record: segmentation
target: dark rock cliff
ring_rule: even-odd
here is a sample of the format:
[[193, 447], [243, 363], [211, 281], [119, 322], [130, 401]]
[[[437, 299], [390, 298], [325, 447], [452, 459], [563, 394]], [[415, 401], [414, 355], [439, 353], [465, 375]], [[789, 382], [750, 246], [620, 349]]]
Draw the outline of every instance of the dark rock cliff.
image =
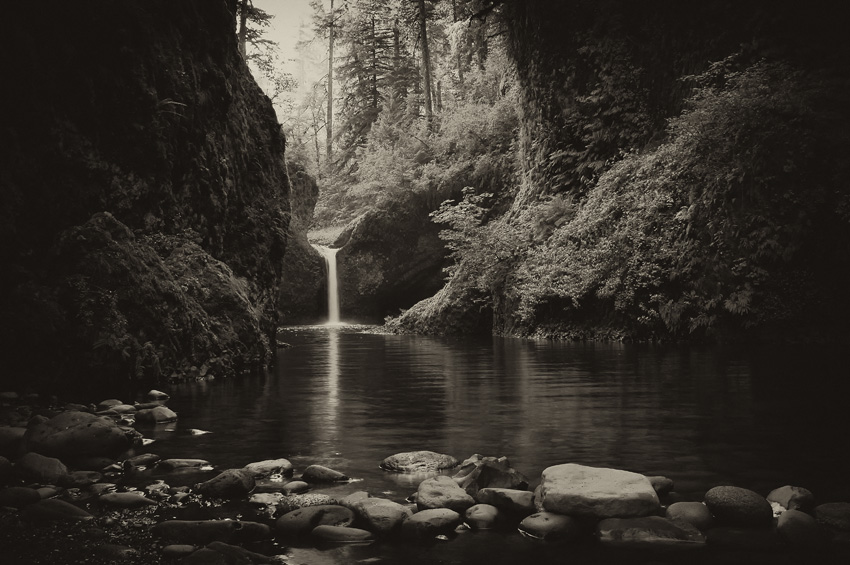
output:
[[443, 267], [446, 263], [446, 250], [438, 235], [439, 227], [430, 221], [431, 206], [424, 195], [412, 192], [403, 198], [386, 200], [352, 223], [334, 243], [341, 248], [337, 256], [341, 315], [343, 319], [364, 322], [378, 322], [388, 315], [393, 315], [438, 291], [444, 283]]
[[300, 324], [317, 323], [326, 316], [326, 271], [323, 257], [309, 244], [307, 232], [312, 221], [314, 209], [319, 195], [319, 189], [315, 180], [297, 163], [289, 163], [288, 169], [291, 186], [291, 197], [292, 215], [289, 229], [287, 250], [284, 256], [279, 311], [281, 324]]
[[4, 321], [0, 333], [7, 386], [75, 386], [108, 382], [117, 387], [176, 375], [223, 374], [264, 367], [270, 360], [288, 218], [289, 186], [283, 159], [285, 142], [272, 108], [238, 54], [234, 34], [234, 1], [156, 0], [118, 2], [98, 0], [87, 2], [16, 3], [6, 7], [6, 20], [16, 22], [3, 35], [1, 53], [6, 95], [0, 137], [0, 243], [0, 307]]

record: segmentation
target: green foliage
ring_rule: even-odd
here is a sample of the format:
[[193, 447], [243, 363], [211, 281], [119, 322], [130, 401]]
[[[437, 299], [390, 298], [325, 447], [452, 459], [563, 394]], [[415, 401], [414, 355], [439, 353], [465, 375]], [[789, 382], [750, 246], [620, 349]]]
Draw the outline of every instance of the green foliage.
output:
[[[599, 302], [606, 303], [636, 335], [689, 333], [731, 326], [746, 327], [774, 323], [813, 306], [812, 297], [788, 294], [789, 281], [806, 279], [811, 268], [828, 269], [828, 265], [813, 266], [810, 253], [822, 242], [815, 222], [827, 220], [829, 226], [843, 223], [832, 211], [848, 197], [832, 183], [841, 166], [834, 149], [825, 150], [830, 140], [847, 144], [847, 135], [825, 110], [839, 102], [823, 94], [837, 91], [820, 76], [799, 72], [780, 64], [761, 63], [725, 75], [721, 89], [707, 86], [697, 90], [684, 113], [669, 123], [669, 141], [652, 151], [631, 154], [604, 173], [574, 214], [570, 206], [543, 245], [535, 247], [518, 273], [519, 318], [531, 326], [553, 300], [575, 313]], [[552, 205], [541, 205], [536, 215], [551, 217]]]

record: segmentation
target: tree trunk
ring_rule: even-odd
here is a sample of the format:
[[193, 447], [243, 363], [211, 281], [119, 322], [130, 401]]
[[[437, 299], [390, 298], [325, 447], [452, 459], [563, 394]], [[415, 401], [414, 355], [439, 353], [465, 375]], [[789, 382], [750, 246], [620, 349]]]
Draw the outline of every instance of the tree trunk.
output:
[[238, 38], [238, 46], [239, 52], [242, 56], [246, 60], [246, 50], [247, 28], [247, 14], [248, 0], [241, 0], [240, 5], [240, 18]]
[[432, 125], [433, 115], [431, 80], [431, 71], [430, 56], [427, 35], [427, 26], [425, 6], [424, 0], [419, 0], [420, 24], [420, 30], [422, 49], [423, 85], [424, 101], [425, 107], [426, 123], [429, 131]]
[[330, 0], [329, 44], [328, 68], [327, 89], [328, 94], [327, 107], [327, 115], [326, 132], [327, 136], [326, 143], [326, 156], [328, 168], [330, 168], [332, 160], [333, 121], [333, 68], [334, 46], [334, 0]]
[[[464, 78], [462, 60], [461, 50], [459, 47], [456, 54], [458, 74], [459, 84], [462, 88], [464, 84]], [[457, 15], [457, 11], [456, 0], [452, 0], [453, 20], [455, 24], [458, 20]]]

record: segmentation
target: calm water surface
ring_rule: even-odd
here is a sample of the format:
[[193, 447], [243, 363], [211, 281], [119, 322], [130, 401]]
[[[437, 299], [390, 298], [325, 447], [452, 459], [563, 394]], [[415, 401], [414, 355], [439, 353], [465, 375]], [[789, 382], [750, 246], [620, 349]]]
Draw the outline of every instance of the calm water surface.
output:
[[[451, 454], [461, 460], [475, 453], [507, 457], [535, 485], [544, 467], [569, 462], [669, 476], [683, 495], [700, 501], [703, 492], [716, 484], [736, 484], [764, 493], [783, 484], [806, 486], [822, 501], [847, 499], [850, 456], [846, 434], [850, 429], [845, 396], [838, 393], [849, 374], [838, 351], [822, 347], [746, 350], [699, 347], [657, 347], [617, 344], [584, 344], [508, 339], [465, 340], [363, 333], [356, 327], [302, 327], [282, 330], [279, 338], [293, 346], [279, 351], [276, 373], [263, 377], [183, 386], [173, 391], [171, 405], [181, 416], [176, 427], [154, 431], [156, 450], [162, 457], [201, 457], [223, 469], [271, 458], [288, 457], [298, 472], [313, 462], [333, 467], [360, 481], [323, 490], [338, 495], [360, 490], [401, 501], [414, 491], [421, 478], [385, 473], [377, 467], [382, 458], [398, 452], [425, 449]], [[292, 548], [295, 563], [391, 562], [440, 563], [495, 562], [557, 562], [561, 551], [516, 536], [488, 533], [467, 533], [454, 540], [419, 549], [387, 544], [319, 550]], [[583, 562], [612, 560], [596, 553], [582, 556]], [[208, 430], [212, 434], [191, 436], [189, 428]]]

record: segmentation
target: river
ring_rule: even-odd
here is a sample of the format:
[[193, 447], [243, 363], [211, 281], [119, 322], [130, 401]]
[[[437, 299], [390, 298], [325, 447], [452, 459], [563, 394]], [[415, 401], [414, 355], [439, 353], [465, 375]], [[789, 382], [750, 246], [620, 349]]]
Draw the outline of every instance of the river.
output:
[[[569, 462], [624, 469], [673, 479], [682, 498], [698, 500], [707, 489], [719, 484], [735, 484], [763, 493], [787, 483], [811, 489], [820, 502], [847, 499], [850, 455], [845, 435], [850, 428], [845, 396], [839, 393], [848, 375], [841, 353], [824, 347], [742, 348], [556, 342], [498, 338], [468, 339], [387, 335], [365, 332], [358, 325], [282, 328], [278, 338], [292, 346], [278, 351], [276, 372], [265, 376], [182, 385], [174, 390], [170, 404], [180, 415], [176, 428], [154, 432], [157, 453], [164, 457], [199, 457], [212, 461], [217, 468], [241, 467], [252, 461], [285, 457], [300, 471], [312, 463], [333, 467], [357, 481], [320, 490], [337, 496], [358, 490], [401, 501], [413, 492], [421, 479], [380, 471], [380, 460], [397, 452], [427, 449], [452, 455], [461, 460], [474, 454], [505, 456], [536, 485], [545, 466]], [[432, 545], [425, 550], [394, 544], [328, 549], [292, 548], [292, 558], [303, 563], [397, 562], [422, 563], [467, 563], [473, 554], [490, 563], [516, 563], [531, 555], [539, 562], [556, 561], [561, 550], [514, 535], [467, 533], [454, 540]], [[193, 428], [212, 432], [203, 436], [187, 433]]]

